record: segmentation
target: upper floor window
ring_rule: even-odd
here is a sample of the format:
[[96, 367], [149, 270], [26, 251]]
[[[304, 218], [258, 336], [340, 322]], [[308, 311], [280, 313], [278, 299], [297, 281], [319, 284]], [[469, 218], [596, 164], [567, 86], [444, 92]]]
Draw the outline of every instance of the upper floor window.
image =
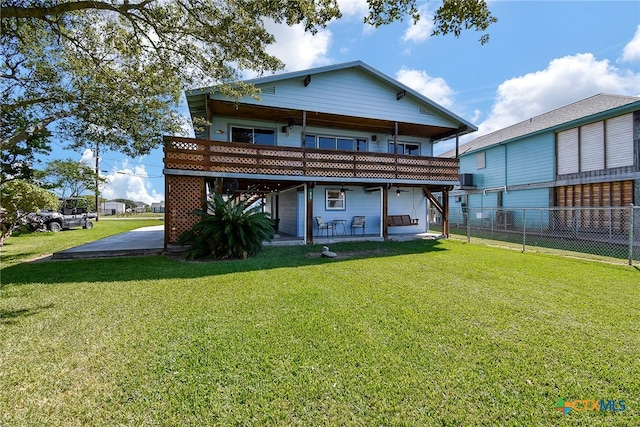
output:
[[367, 151], [367, 140], [365, 139], [356, 139], [355, 142], [355, 150], [358, 151]]
[[314, 135], [305, 135], [304, 144], [305, 147], [310, 148], [316, 148], [316, 136]]
[[232, 127], [231, 132], [231, 142], [240, 142], [267, 145], [275, 145], [275, 131], [270, 129], [251, 128], [239, 127]]
[[305, 135], [304, 146], [310, 148], [315, 148], [346, 151], [367, 151], [367, 140], [363, 138], [337, 137], [329, 136], [309, 135]]
[[[416, 143], [412, 143], [398, 142], [397, 145], [397, 154], [402, 154], [416, 156], [420, 155], [420, 145]], [[393, 147], [397, 144], [392, 141], [389, 144], [389, 153], [395, 153], [395, 147]]]

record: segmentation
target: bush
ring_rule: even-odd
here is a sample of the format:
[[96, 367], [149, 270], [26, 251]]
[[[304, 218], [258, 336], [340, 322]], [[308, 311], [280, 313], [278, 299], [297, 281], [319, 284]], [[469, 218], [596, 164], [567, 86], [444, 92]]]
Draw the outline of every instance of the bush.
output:
[[196, 259], [207, 258], [220, 259], [239, 258], [243, 259], [256, 254], [262, 249], [262, 242], [273, 238], [274, 232], [273, 223], [268, 214], [260, 211], [260, 207], [247, 208], [246, 202], [233, 200], [225, 201], [220, 194], [215, 194], [213, 201], [207, 203], [207, 211], [198, 210], [193, 213], [201, 217], [201, 221], [180, 237], [179, 243], [191, 245], [191, 249], [186, 252], [186, 257]]

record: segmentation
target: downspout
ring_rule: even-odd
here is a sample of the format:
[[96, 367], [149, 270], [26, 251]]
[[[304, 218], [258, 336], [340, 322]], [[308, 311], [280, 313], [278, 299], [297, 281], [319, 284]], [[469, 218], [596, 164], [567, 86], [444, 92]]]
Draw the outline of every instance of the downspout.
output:
[[380, 233], [379, 237], [383, 238], [383, 233], [384, 213], [383, 211], [384, 207], [383, 199], [384, 195], [383, 186], [379, 186], [381, 196], [380, 199]]
[[394, 128], [394, 154], [397, 154], [398, 138], [398, 123], [396, 120]]
[[507, 185], [508, 179], [507, 181], [508, 176], [507, 165], [508, 165], [507, 160], [507, 146], [505, 143], [504, 148], [504, 188], [505, 194], [507, 191]]
[[301, 142], [301, 146], [304, 150], [305, 147], [306, 133], [306, 123], [307, 119], [306, 115], [306, 111], [302, 111], [303, 116], [302, 117], [302, 125]]
[[397, 155], [398, 151], [398, 123], [396, 120], [394, 130], [394, 153], [395, 177], [397, 180], [398, 176], [398, 159]]
[[[303, 174], [305, 175], [307, 174], [306, 155], [306, 127], [307, 121], [306, 110], [303, 110], [302, 113], [303, 114], [302, 121], [301, 144], [301, 146], [303, 154]], [[305, 190], [305, 195], [306, 193], [306, 188]]]

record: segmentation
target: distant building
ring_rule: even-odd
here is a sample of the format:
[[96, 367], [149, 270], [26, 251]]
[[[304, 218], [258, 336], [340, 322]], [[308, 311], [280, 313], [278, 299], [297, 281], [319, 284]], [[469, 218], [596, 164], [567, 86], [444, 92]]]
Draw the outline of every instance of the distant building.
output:
[[135, 210], [134, 208], [135, 213], [142, 213], [146, 212], [148, 205], [145, 203], [141, 201], [135, 201], [136, 205]]
[[165, 209], [165, 202], [163, 201], [160, 202], [151, 204], [151, 209], [153, 213], [164, 213]]
[[125, 213], [126, 208], [125, 203], [121, 202], [113, 201], [106, 201], [100, 203], [100, 213], [103, 215], [114, 215], [121, 214]]

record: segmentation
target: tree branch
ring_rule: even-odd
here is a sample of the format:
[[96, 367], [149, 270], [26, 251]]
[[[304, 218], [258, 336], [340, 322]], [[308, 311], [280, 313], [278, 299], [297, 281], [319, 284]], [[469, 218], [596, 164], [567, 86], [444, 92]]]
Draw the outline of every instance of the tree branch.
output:
[[55, 16], [77, 11], [90, 9], [105, 10], [121, 13], [126, 13], [132, 10], [140, 10], [144, 8], [155, 0], [144, 0], [139, 3], [131, 4], [125, 4], [115, 5], [110, 3], [97, 1], [83, 1], [63, 3], [48, 7], [23, 7], [7, 5], [2, 7], [2, 20], [13, 18], [21, 19], [30, 18], [44, 18], [48, 16]]
[[7, 150], [32, 135], [42, 131], [50, 124], [57, 120], [61, 119], [70, 115], [71, 114], [62, 114], [59, 115], [47, 117], [32, 126], [28, 129], [19, 130], [14, 133], [7, 138], [0, 140], [0, 149]]

